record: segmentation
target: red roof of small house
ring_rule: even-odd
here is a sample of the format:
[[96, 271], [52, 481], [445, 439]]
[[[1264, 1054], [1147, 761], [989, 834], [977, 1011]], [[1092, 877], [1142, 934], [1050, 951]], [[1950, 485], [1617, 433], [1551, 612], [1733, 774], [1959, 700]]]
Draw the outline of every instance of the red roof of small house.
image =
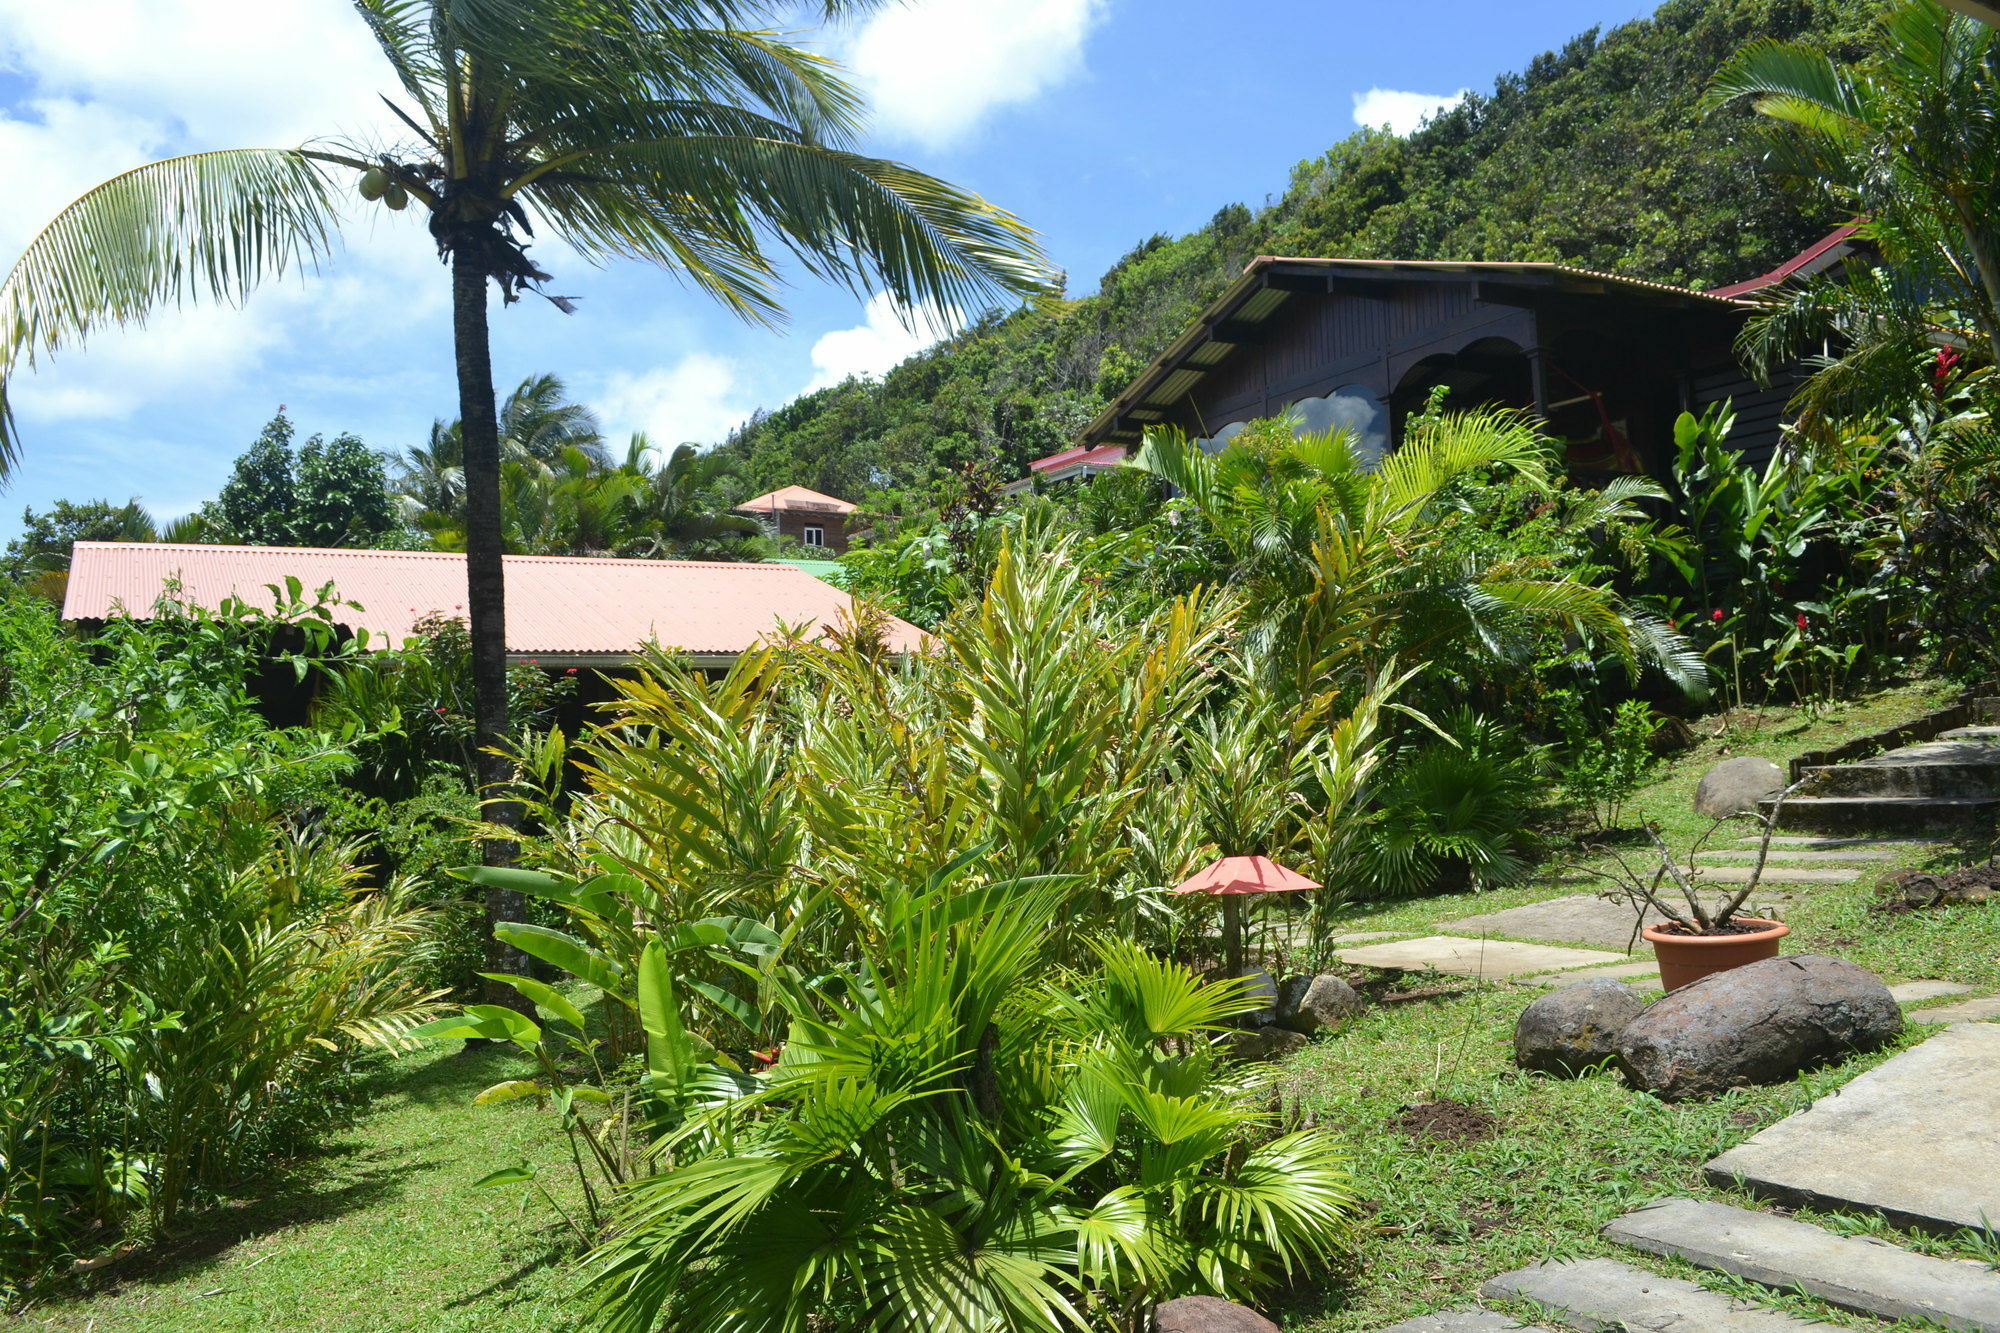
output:
[[1079, 446], [1034, 461], [1029, 464], [1031, 471], [1039, 473], [1075, 465], [1098, 466], [1113, 466], [1122, 462], [1127, 455], [1127, 448], [1119, 445], [1101, 445], [1088, 448]]
[[1205, 894], [1214, 896], [1303, 891], [1321, 888], [1320, 884], [1275, 863], [1264, 855], [1223, 857], [1177, 886], [1172, 892], [1183, 894]]
[[800, 511], [846, 515], [855, 512], [858, 506], [853, 503], [799, 486], [789, 485], [746, 501], [734, 507], [738, 512], [759, 512]]
[[[560, 664], [565, 658], [604, 663], [627, 658], [651, 641], [698, 658], [733, 657], [789, 626], [821, 630], [838, 624], [855, 606], [850, 595], [789, 564], [505, 556], [508, 654]], [[455, 553], [134, 543], [77, 542], [74, 549], [63, 611], [65, 619], [104, 619], [119, 614], [146, 617], [172, 579], [182, 600], [211, 610], [231, 595], [257, 608], [272, 603], [267, 587], [295, 576], [309, 593], [331, 582], [341, 598], [361, 605], [336, 612], [336, 621], [367, 632], [384, 648], [413, 637], [418, 621], [430, 616], [462, 616], [467, 597], [465, 556]], [[916, 652], [926, 637], [915, 627], [891, 616], [884, 631], [891, 652]]]
[[1858, 227], [1852, 224], [1839, 228], [1773, 270], [1754, 278], [1709, 290], [1708, 295], [1727, 298], [1738, 298], [1775, 286], [1797, 275], [1821, 272], [1852, 253]]

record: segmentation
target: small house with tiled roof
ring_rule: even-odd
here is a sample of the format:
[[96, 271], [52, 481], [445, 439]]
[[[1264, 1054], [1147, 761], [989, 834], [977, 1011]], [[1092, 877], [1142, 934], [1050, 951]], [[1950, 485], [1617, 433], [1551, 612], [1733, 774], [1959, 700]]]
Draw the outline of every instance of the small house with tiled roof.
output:
[[806, 548], [825, 551], [834, 556], [846, 553], [851, 535], [849, 524], [858, 507], [854, 503], [795, 485], [789, 485], [746, 501], [734, 507], [736, 512], [760, 519], [773, 537], [789, 538]]

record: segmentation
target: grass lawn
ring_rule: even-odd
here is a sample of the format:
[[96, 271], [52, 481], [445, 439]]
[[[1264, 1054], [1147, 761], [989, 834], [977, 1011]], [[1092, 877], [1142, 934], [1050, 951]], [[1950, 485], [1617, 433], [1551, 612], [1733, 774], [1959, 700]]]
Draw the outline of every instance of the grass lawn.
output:
[[[1309, 1275], [1270, 1304], [1294, 1333], [1350, 1333], [1467, 1301], [1486, 1278], [1541, 1258], [1616, 1253], [1596, 1229], [1628, 1208], [1671, 1193], [1722, 1198], [1700, 1181], [1702, 1162], [1894, 1053], [1886, 1050], [1780, 1087], [1735, 1092], [1712, 1103], [1674, 1107], [1627, 1090], [1609, 1074], [1568, 1081], [1518, 1074], [1510, 1061], [1513, 1021], [1534, 991], [1465, 983], [1449, 996], [1375, 1008], [1349, 1029], [1321, 1040], [1282, 1067], [1280, 1086], [1288, 1109], [1345, 1137], [1368, 1213], [1353, 1257], [1336, 1272]], [[19, 1326], [77, 1333], [458, 1330], [505, 1333], [567, 1329], [573, 1247], [546, 1204], [514, 1192], [479, 1191], [472, 1184], [492, 1169], [531, 1159], [560, 1192], [567, 1171], [551, 1117], [524, 1103], [475, 1109], [474, 1092], [522, 1071], [504, 1051], [411, 1055], [381, 1068], [376, 1110], [264, 1197], [214, 1215], [167, 1253], [96, 1274], [89, 1291], [24, 1311]], [[1834, 951], [1897, 980], [1931, 976], [2000, 989], [2000, 907], [1950, 907], [1888, 916], [1870, 913], [1882, 876], [1872, 873], [1853, 883], [1796, 890], [1788, 952]], [[1776, 760], [1911, 717], [1941, 702], [1941, 691], [1915, 687], [1878, 695], [1815, 718], [1780, 710], [1724, 730], [1661, 768], [1625, 822], [1656, 818], [1679, 846], [1707, 827], [1689, 808], [1700, 773], [1725, 754], [1763, 754]], [[1443, 920], [1588, 889], [1569, 865], [1509, 890], [1351, 909], [1342, 929], [1422, 931]], [[1433, 1138], [1396, 1127], [1405, 1107], [1449, 1098], [1491, 1118], [1466, 1137]], [[2000, 1261], [2000, 1248], [1970, 1240], [1895, 1238], [1932, 1252]], [[1961, 864], [1985, 845], [1915, 851], [1899, 863]], [[1860, 1322], [1800, 1296], [1778, 1303], [1835, 1323]], [[1727, 1289], [1729, 1280], [1649, 1259], [1647, 1265]], [[1847, 1230], [1893, 1234], [1862, 1219], [1817, 1219]]]
[[476, 1190], [473, 1183], [495, 1168], [534, 1160], [565, 1207], [573, 1206], [552, 1112], [538, 1112], [529, 1101], [475, 1108], [470, 1100], [482, 1087], [527, 1072], [525, 1059], [490, 1048], [463, 1053], [453, 1041], [385, 1064], [376, 1072], [377, 1098], [372, 1112], [263, 1196], [206, 1215], [197, 1229], [156, 1255], [134, 1257], [92, 1276], [91, 1291], [17, 1313], [15, 1327], [81, 1333], [386, 1333], [398, 1329], [434, 1333], [540, 1333], [572, 1327], [562, 1313], [574, 1248], [547, 1203], [511, 1188]]

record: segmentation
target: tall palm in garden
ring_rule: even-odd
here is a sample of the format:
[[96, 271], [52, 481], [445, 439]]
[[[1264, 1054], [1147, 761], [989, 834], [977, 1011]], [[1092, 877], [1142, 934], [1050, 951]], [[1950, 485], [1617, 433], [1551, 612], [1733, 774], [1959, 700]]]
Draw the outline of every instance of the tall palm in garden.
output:
[[[335, 203], [347, 186], [395, 211], [417, 203], [450, 274], [467, 514], [466, 545], [481, 788], [504, 793], [510, 770], [495, 753], [507, 731], [499, 439], [488, 332], [488, 284], [510, 303], [551, 278], [527, 253], [537, 228], [592, 263], [631, 258], [665, 267], [747, 320], [778, 321], [778, 257], [788, 253], [814, 276], [886, 290], [901, 302], [966, 308], [998, 293], [1040, 290], [1045, 270], [1026, 227], [977, 197], [909, 167], [852, 153], [862, 102], [830, 63], [756, 26], [786, 7], [769, 0], [353, 0], [400, 89], [390, 105], [407, 134], [399, 139], [201, 153], [137, 167], [89, 191], [37, 235], [0, 290], [0, 377], [110, 323], [141, 323], [157, 305], [204, 297], [234, 301], [260, 281], [327, 255], [342, 219]], [[874, 0], [818, 0], [811, 8], [828, 19], [874, 7]], [[0, 462], [19, 444], [0, 396]], [[512, 845], [498, 838], [485, 849], [490, 863], [508, 860]], [[512, 803], [496, 800], [491, 812], [503, 827], [517, 818]], [[519, 911], [518, 896], [504, 894], [492, 907], [507, 916]]]
[[1940, 343], [1963, 342], [2000, 363], [2000, 33], [1934, 0], [1903, 0], [1882, 16], [1875, 53], [1856, 67], [1844, 67], [1813, 48], [1768, 39], [1750, 43], [1719, 71], [1707, 99], [1712, 107], [1749, 99], [1771, 123], [1771, 167], [1858, 221], [1861, 234], [1877, 244], [1888, 263], [1875, 275], [1834, 275], [1790, 287], [1749, 330], [1749, 351], [1766, 366], [1782, 362], [1834, 334], [1847, 349], [1826, 396], [1845, 379], [1859, 391], [1846, 397], [1860, 400], [1900, 371], [1906, 380], [1920, 353]]

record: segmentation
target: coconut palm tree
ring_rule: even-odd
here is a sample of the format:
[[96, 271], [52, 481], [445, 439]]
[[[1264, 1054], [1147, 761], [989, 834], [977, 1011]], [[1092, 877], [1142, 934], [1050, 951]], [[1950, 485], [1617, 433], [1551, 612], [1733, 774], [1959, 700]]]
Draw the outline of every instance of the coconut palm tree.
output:
[[1753, 362], [1774, 365], [1833, 335], [1849, 349], [1842, 366], [1853, 383], [1881, 383], [1885, 373], [1909, 381], [1913, 349], [1942, 342], [1974, 345], [2000, 363], [2000, 62], [2000, 33], [1933, 0], [1904, 0], [1881, 16], [1877, 50], [1857, 67], [1844, 67], [1811, 47], [1765, 39], [1748, 44], [1719, 71], [1706, 101], [1716, 108], [1748, 98], [1771, 123], [1771, 167], [1858, 220], [1860, 234], [1876, 243], [1889, 264], [1874, 278], [1834, 275], [1788, 289], [1747, 333]]
[[[747, 320], [778, 322], [779, 259], [788, 254], [808, 273], [856, 288], [883, 288], [903, 304], [971, 309], [1001, 293], [1036, 293], [1048, 284], [1031, 232], [1016, 218], [935, 177], [852, 151], [863, 103], [830, 62], [757, 25], [792, 8], [770, 0], [353, 0], [380, 48], [400, 95], [385, 99], [401, 126], [397, 138], [199, 153], [140, 166], [91, 189], [37, 234], [0, 288], [0, 463], [19, 447], [3, 396], [6, 375], [109, 324], [140, 324], [160, 305], [202, 298], [235, 301], [262, 281], [329, 255], [343, 219], [337, 205], [344, 184], [393, 211], [417, 204], [450, 275], [466, 502], [468, 594], [482, 789], [504, 794], [510, 769], [496, 753], [507, 727], [500, 448], [488, 331], [489, 285], [509, 304], [551, 278], [527, 253], [538, 229], [593, 264], [633, 258], [666, 268]], [[878, 0], [816, 0], [809, 8], [828, 19], [874, 7]], [[518, 817], [511, 801], [495, 800], [490, 812], [503, 829]], [[485, 848], [489, 863], [508, 860], [512, 844], [498, 837]], [[503, 892], [495, 911], [518, 913], [518, 896]]]

